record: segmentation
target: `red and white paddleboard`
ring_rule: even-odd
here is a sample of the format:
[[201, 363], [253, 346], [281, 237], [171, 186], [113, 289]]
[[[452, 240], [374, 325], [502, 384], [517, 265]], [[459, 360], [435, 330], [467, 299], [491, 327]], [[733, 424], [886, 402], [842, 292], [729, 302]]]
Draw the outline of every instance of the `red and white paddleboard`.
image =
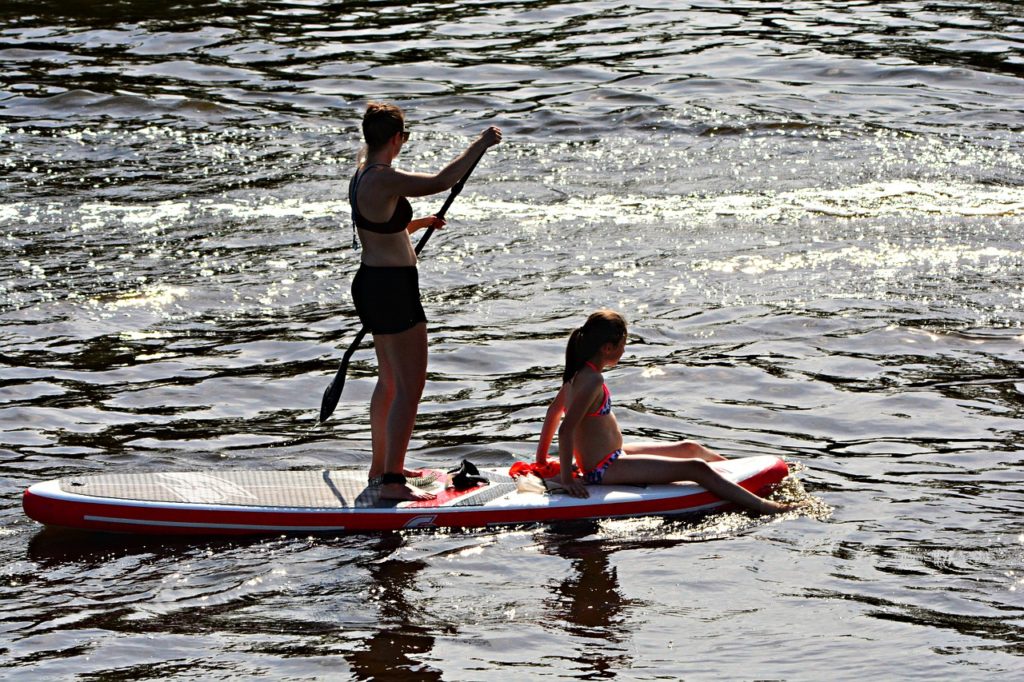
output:
[[[436, 494], [434, 501], [398, 502], [379, 499], [378, 489], [366, 487], [366, 470], [325, 471], [223, 471], [94, 475], [63, 478], [33, 485], [22, 495], [25, 514], [43, 524], [76, 529], [125, 533], [197, 535], [376, 531], [436, 527], [479, 527], [496, 525], [704, 512], [729, 505], [694, 483], [640, 486], [588, 486], [589, 498], [581, 499], [566, 495], [518, 491], [515, 482], [499, 469], [480, 470], [489, 483], [461, 491], [448, 486], [449, 476], [441, 471], [425, 489]], [[787, 464], [776, 456], [757, 456], [712, 464], [720, 473], [754, 493], [766, 494], [788, 474]]]

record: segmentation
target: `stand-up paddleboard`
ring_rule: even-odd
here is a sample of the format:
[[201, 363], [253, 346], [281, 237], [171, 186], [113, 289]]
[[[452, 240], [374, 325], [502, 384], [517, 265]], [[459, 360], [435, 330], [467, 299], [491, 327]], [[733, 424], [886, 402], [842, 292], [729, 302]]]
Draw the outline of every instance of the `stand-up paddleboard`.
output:
[[[479, 472], [487, 482], [466, 490], [451, 488], [449, 475], [435, 470], [436, 479], [423, 489], [437, 494], [435, 500], [403, 502], [379, 499], [379, 488], [368, 487], [366, 471], [352, 469], [324, 471], [224, 471], [95, 475], [68, 477], [32, 485], [22, 496], [26, 515], [43, 524], [83, 530], [127, 533], [195, 535], [381, 531], [414, 528], [465, 527], [704, 512], [729, 505], [694, 483], [639, 486], [588, 486], [589, 498], [580, 499], [561, 493], [518, 492], [516, 482], [500, 469], [484, 469]], [[715, 462], [711, 465], [727, 478], [758, 494], [766, 494], [789, 473], [785, 461], [771, 455]]]

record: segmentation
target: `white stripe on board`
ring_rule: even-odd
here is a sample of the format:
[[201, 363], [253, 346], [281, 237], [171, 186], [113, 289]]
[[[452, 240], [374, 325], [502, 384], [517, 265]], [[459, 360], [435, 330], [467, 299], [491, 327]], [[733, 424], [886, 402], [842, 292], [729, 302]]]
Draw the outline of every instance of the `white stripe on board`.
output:
[[97, 522], [167, 527], [223, 529], [282, 531], [324, 531], [347, 530], [346, 526], [278, 526], [247, 524], [184, 522], [134, 519], [85, 515], [82, 520]]

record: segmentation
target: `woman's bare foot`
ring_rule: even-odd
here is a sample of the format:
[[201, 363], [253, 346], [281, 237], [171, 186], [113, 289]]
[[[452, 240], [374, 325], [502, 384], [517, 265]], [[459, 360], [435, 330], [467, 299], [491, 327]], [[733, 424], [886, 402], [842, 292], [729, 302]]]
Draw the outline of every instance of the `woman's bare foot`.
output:
[[389, 483], [381, 485], [379, 499], [384, 499], [406, 501], [422, 501], [435, 499], [435, 494], [415, 489], [404, 483]]
[[420, 470], [404, 470], [403, 474], [407, 479], [407, 483], [411, 486], [421, 489], [431, 487], [439, 480], [439, 473], [428, 469]]
[[[414, 485], [422, 486], [431, 484], [433, 481], [437, 480], [438, 476], [436, 472], [427, 469], [419, 470], [403, 469], [403, 475], [408, 479], [415, 479]], [[380, 486], [382, 483], [383, 476], [379, 474], [370, 474], [368, 477], [368, 482], [370, 486]]]

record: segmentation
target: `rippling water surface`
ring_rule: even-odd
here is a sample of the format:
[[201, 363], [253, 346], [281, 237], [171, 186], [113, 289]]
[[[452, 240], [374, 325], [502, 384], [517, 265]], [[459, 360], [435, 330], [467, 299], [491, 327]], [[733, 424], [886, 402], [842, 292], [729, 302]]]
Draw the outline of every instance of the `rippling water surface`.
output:
[[[11, 679], [484, 679], [513, 677], [859, 679], [867, 677], [1013, 679], [1024, 667], [1024, 474], [1024, 249], [1024, 12], [1012, 2], [536, 2], [104, 1], [86, 3], [9, 0], [0, 7], [0, 587], [0, 676]], [[696, 438], [729, 455], [784, 454], [818, 505], [812, 515], [763, 521], [732, 513], [693, 521], [650, 519], [485, 531], [192, 542], [81, 536], [42, 529], [21, 514], [20, 492], [33, 482], [83, 472], [358, 466], [369, 459], [367, 405], [375, 374], [372, 350], [357, 353], [343, 401], [326, 428], [313, 429], [320, 394], [358, 326], [347, 291], [356, 265], [343, 190], [358, 146], [358, 120], [367, 99], [393, 100], [406, 108], [414, 138], [399, 161], [410, 170], [435, 170], [487, 125], [502, 125], [506, 141], [486, 156], [420, 264], [431, 333], [431, 366], [409, 462], [442, 467], [466, 457], [490, 467], [529, 457], [558, 375], [566, 335], [593, 307], [614, 306], [630, 319], [632, 343], [609, 379], [626, 437], [662, 440]], [[442, 196], [415, 201], [420, 215], [437, 210]]]

